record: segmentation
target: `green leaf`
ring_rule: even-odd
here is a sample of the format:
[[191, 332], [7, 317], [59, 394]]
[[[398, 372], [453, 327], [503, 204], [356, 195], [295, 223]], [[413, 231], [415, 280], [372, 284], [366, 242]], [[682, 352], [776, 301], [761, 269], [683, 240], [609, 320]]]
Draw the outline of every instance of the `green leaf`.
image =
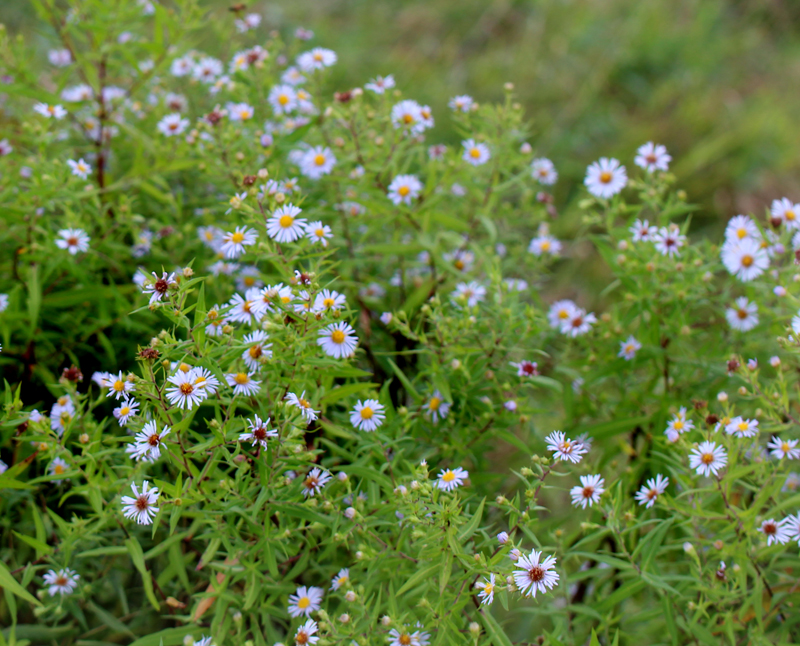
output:
[[326, 394], [320, 401], [321, 404], [328, 405], [365, 390], [372, 390], [378, 387], [379, 384], [368, 382], [359, 382], [345, 385], [335, 389]]
[[440, 564], [438, 562], [418, 571], [405, 582], [397, 592], [396, 595], [399, 597], [405, 592], [415, 587], [416, 585], [432, 576], [439, 568]]
[[0, 562], [0, 587], [10, 591], [15, 595], [37, 606], [42, 606], [41, 602], [26, 590], [14, 579], [12, 574], [7, 568], [4, 563]]
[[594, 627], [591, 632], [591, 637], [590, 641], [589, 646], [601, 646], [598, 638], [594, 629]]
[[470, 520], [467, 522], [458, 534], [458, 539], [461, 543], [471, 537], [477, 529], [481, 521], [485, 502], [485, 496], [481, 501], [477, 509]]
[[154, 593], [152, 578], [150, 573], [147, 569], [145, 564], [144, 555], [141, 546], [135, 537], [129, 537], [125, 542], [134, 565], [142, 576], [146, 595], [151, 604], [158, 612], [160, 605]]
[[501, 627], [494, 618], [489, 611], [485, 609], [481, 609], [479, 613], [485, 628], [492, 642], [496, 646], [512, 646], [512, 642]]
[[143, 637], [131, 643], [129, 646], [177, 646], [182, 644], [185, 636], [202, 630], [195, 626], [192, 625], [175, 628], [166, 629]]
[[21, 540], [37, 550], [37, 552], [42, 552], [48, 554], [53, 553], [53, 548], [45, 543], [31, 537], [24, 535], [12, 530], [13, 534]]

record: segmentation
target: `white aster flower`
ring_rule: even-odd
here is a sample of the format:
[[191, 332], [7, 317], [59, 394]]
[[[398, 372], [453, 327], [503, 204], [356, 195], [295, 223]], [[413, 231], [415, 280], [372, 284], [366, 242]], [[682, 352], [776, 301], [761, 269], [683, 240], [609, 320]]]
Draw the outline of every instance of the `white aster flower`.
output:
[[113, 396], [118, 400], [121, 398], [127, 398], [127, 394], [131, 392], [135, 389], [135, 384], [125, 376], [124, 378], [121, 370], [116, 376], [110, 375], [106, 383], [109, 391], [106, 396], [109, 397]]
[[579, 440], [573, 440], [566, 438], [563, 432], [559, 431], [553, 431], [545, 440], [547, 444], [547, 449], [553, 453], [553, 459], [558, 460], [569, 461], [577, 464], [588, 451], [584, 443]]
[[336, 158], [329, 147], [316, 146], [305, 152], [299, 161], [300, 170], [303, 175], [312, 179], [318, 179], [324, 175], [330, 174], [336, 163]]
[[[69, 465], [63, 458], [55, 457], [48, 467], [48, 474], [52, 476], [61, 476], [69, 470]], [[62, 480], [63, 479], [53, 480], [56, 485], [64, 481]]]
[[438, 489], [448, 492], [452, 491], [463, 484], [468, 477], [468, 472], [459, 466], [454, 469], [444, 469], [439, 473], [436, 485]]
[[641, 343], [639, 343], [635, 337], [631, 335], [627, 340], [620, 342], [620, 349], [617, 356], [629, 361], [635, 358], [636, 354], [642, 347]]
[[151, 420], [145, 424], [142, 430], [135, 437], [135, 442], [130, 451], [131, 457], [137, 460], [143, 460], [152, 462], [160, 459], [161, 449], [164, 444], [164, 438], [170, 433], [171, 428], [166, 426], [159, 432], [156, 422]]
[[60, 248], [68, 251], [70, 254], [75, 255], [80, 252], [84, 252], [88, 250], [89, 246], [90, 238], [82, 229], [64, 229], [59, 231], [56, 240], [56, 245]]
[[759, 242], [751, 238], [745, 238], [737, 242], [726, 241], [721, 250], [722, 261], [729, 273], [743, 282], [748, 282], [760, 276], [769, 266], [769, 255]]
[[641, 241], [646, 242], [653, 240], [658, 231], [657, 227], [651, 226], [648, 220], [641, 221], [637, 219], [629, 230], [632, 235], [633, 242], [637, 242]]
[[519, 558], [516, 565], [517, 569], [512, 573], [516, 586], [524, 596], [536, 597], [537, 592], [543, 594], [554, 587], [559, 582], [559, 575], [554, 569], [556, 558], [552, 556], [544, 558], [542, 552], [538, 552], [534, 549], [530, 554]]
[[691, 468], [695, 469], [698, 475], [709, 476], [709, 474], [717, 475], [719, 471], [727, 464], [727, 453], [723, 446], [717, 446], [714, 442], [704, 441], [696, 448], [690, 452], [690, 464]]
[[308, 473], [303, 482], [303, 495], [306, 497], [312, 497], [319, 493], [328, 483], [332, 477], [330, 473], [314, 466]]
[[754, 437], [758, 432], [758, 420], [746, 419], [740, 416], [737, 416], [730, 420], [730, 421], [725, 427], [725, 431], [729, 434], [741, 438]]
[[166, 136], [176, 136], [182, 134], [184, 131], [190, 124], [189, 120], [180, 116], [177, 112], [164, 117], [157, 123], [157, 130]]
[[125, 426], [131, 418], [137, 416], [139, 404], [133, 398], [125, 397], [122, 402], [121, 405], [113, 410], [113, 414], [120, 426]]
[[597, 320], [593, 313], [587, 313], [581, 308], [575, 307], [571, 313], [570, 317], [566, 320], [562, 322], [560, 330], [563, 334], [574, 338], [590, 332], [592, 326]]
[[409, 205], [418, 197], [423, 187], [418, 178], [414, 175], [398, 175], [393, 179], [388, 188], [388, 196], [392, 203], [396, 205], [404, 204]]
[[532, 239], [528, 248], [528, 252], [536, 256], [541, 256], [547, 254], [554, 256], [559, 256], [562, 246], [561, 242], [554, 237], [548, 234], [543, 234]]
[[348, 585], [350, 581], [349, 572], [349, 568], [343, 568], [332, 578], [331, 586], [333, 590], [338, 590]]
[[52, 597], [58, 594], [62, 596], [72, 594], [77, 587], [80, 576], [74, 571], [68, 568], [63, 568], [58, 570], [50, 570], [44, 574], [43, 578], [45, 583], [48, 587], [46, 592]]
[[651, 508], [655, 503], [659, 495], [663, 494], [669, 484], [669, 478], [657, 473], [655, 478], [648, 479], [645, 485], [644, 484], [634, 497], [640, 505], [646, 505], [647, 508]]
[[199, 388], [195, 383], [195, 373], [191, 370], [187, 372], [179, 371], [174, 375], [169, 377], [167, 380], [171, 385], [166, 390], [166, 396], [168, 400], [172, 405], [191, 410], [193, 406], [198, 405], [207, 398], [208, 394], [203, 388]]
[[450, 99], [448, 105], [453, 111], [466, 113], [470, 111], [475, 102], [472, 97], [468, 95], [459, 95]]
[[225, 375], [228, 385], [232, 387], [235, 395], [243, 395], [248, 396], [255, 395], [260, 389], [261, 381], [252, 379], [252, 373], [238, 372]]
[[316, 421], [319, 411], [314, 410], [310, 402], [305, 397], [306, 393], [304, 390], [299, 397], [294, 393], [290, 392], [286, 395], [285, 399], [293, 406], [300, 409], [302, 415], [307, 422]]
[[560, 330], [566, 322], [573, 318], [573, 314], [579, 309], [572, 300], [561, 300], [552, 304], [547, 315], [549, 325], [553, 328]]
[[91, 172], [92, 170], [91, 166], [81, 158], [77, 162], [71, 159], [67, 160], [67, 164], [68, 164], [72, 172], [72, 174], [85, 180]]
[[758, 531], [766, 535], [768, 547], [775, 543], [784, 544], [791, 540], [791, 532], [786, 519], [778, 522], [772, 519], [768, 519], [763, 521]]
[[404, 100], [394, 105], [391, 111], [391, 119], [393, 124], [396, 129], [403, 129], [412, 134], [420, 134], [425, 130], [424, 119], [422, 113], [421, 107], [416, 101], [410, 100]]
[[493, 604], [496, 577], [494, 573], [490, 573], [489, 577], [485, 578], [481, 581], [476, 582], [475, 587], [479, 589], [478, 596], [481, 601], [481, 604], [485, 605], [489, 605]]
[[290, 203], [276, 209], [267, 221], [267, 232], [270, 237], [280, 243], [293, 242], [302, 237], [306, 229], [306, 220], [302, 218], [297, 217], [303, 210]]
[[259, 445], [266, 450], [267, 446], [267, 442], [268, 438], [273, 438], [278, 436], [277, 430], [268, 427], [271, 418], [262, 421], [258, 415], [254, 415], [252, 420], [247, 420], [250, 430], [239, 435], [239, 441], [245, 441], [252, 442], [253, 446]]
[[672, 257], [673, 256], [680, 256], [680, 250], [686, 243], [686, 236], [682, 235], [678, 226], [671, 223], [668, 227], [662, 227], [653, 234], [652, 239], [655, 245], [655, 249], [664, 256]]
[[605, 199], [612, 197], [621, 191], [627, 185], [627, 174], [624, 166], [620, 165], [619, 160], [602, 157], [599, 161], [593, 163], [588, 167], [586, 177], [584, 183], [591, 194], [597, 197]]
[[744, 215], [737, 215], [730, 219], [725, 230], [725, 242], [736, 243], [746, 239], [751, 239], [761, 243], [761, 234], [754, 220], [748, 216]]
[[236, 258], [245, 252], [245, 247], [255, 245], [257, 241], [258, 236], [256, 231], [247, 227], [236, 227], [234, 231], [226, 233], [223, 237], [223, 243], [221, 250], [227, 259], [232, 259]]
[[122, 497], [121, 501], [123, 508], [123, 513], [126, 518], [134, 519], [138, 524], [147, 525], [152, 524], [153, 519], [159, 510], [156, 506], [160, 494], [156, 487], [149, 488], [151, 484], [144, 479], [141, 494], [134, 483], [130, 484], [134, 495], [133, 497], [127, 496]]
[[353, 328], [346, 322], [341, 321], [329, 325], [319, 331], [318, 336], [317, 343], [327, 355], [339, 359], [348, 357], [353, 354], [358, 343], [358, 339]]
[[446, 418], [452, 405], [448, 402], [444, 401], [443, 396], [439, 390], [435, 390], [431, 397], [424, 405], [427, 414], [431, 416], [432, 421], [435, 423], [444, 418]]
[[328, 241], [332, 236], [332, 229], [327, 225], [323, 225], [322, 221], [315, 221], [310, 223], [306, 227], [306, 237], [313, 243], [320, 243], [323, 247], [327, 247]]
[[385, 77], [378, 76], [365, 85], [365, 89], [369, 90], [377, 94], [384, 94], [386, 90], [390, 89], [395, 87], [395, 81], [392, 74]]
[[486, 288], [475, 280], [468, 283], [462, 282], [457, 284], [455, 289], [451, 295], [451, 300], [457, 304], [461, 301], [466, 301], [467, 307], [473, 307], [484, 300], [486, 295]]
[[346, 296], [333, 290], [324, 289], [320, 292], [316, 294], [312, 310], [317, 313], [329, 310], [340, 310], [346, 306]]
[[773, 200], [771, 207], [771, 214], [774, 219], [782, 221], [785, 225], [787, 229], [796, 229], [800, 228], [800, 204], [794, 204], [790, 199], [784, 198]]
[[667, 171], [669, 163], [673, 158], [667, 152], [665, 146], [648, 142], [640, 147], [637, 151], [637, 155], [634, 161], [636, 165], [651, 173], [655, 172], [656, 170]]
[[368, 399], [363, 402], [359, 400], [350, 414], [350, 422], [356, 429], [371, 432], [382, 425], [385, 418], [384, 407], [377, 399]]
[[66, 116], [67, 112], [61, 105], [51, 105], [43, 103], [38, 103], [34, 105], [34, 111], [47, 118], [52, 118], [56, 120], [61, 120]]
[[798, 443], [797, 439], [780, 438], [774, 435], [773, 437], [766, 447], [770, 450], [771, 455], [777, 459], [781, 459], [785, 458], [791, 460], [800, 458], [800, 449], [797, 448]]
[[595, 503], [599, 502], [601, 496], [604, 492], [604, 479], [599, 475], [580, 476], [581, 485], [577, 485], [570, 490], [570, 495], [572, 499], [572, 504], [576, 506], [581, 506], [584, 510], [587, 505], [591, 506]]
[[735, 300], [735, 306], [727, 308], [725, 316], [729, 325], [734, 329], [739, 331], [746, 332], [752, 329], [758, 324], [759, 320], [757, 313], [757, 305], [753, 302], [748, 301], [747, 297], [740, 297]]
[[472, 139], [468, 139], [462, 142], [462, 146], [464, 150], [462, 157], [463, 160], [472, 165], [477, 166], [485, 164], [491, 158], [490, 150], [486, 144], [477, 142]]
[[337, 61], [337, 57], [336, 53], [329, 49], [317, 47], [309, 51], [300, 54], [297, 58], [297, 66], [304, 72], [309, 72], [334, 65]]
[[536, 158], [531, 163], [531, 174], [533, 178], [541, 184], [548, 186], [555, 184], [558, 178], [558, 174], [552, 161], [546, 158]]

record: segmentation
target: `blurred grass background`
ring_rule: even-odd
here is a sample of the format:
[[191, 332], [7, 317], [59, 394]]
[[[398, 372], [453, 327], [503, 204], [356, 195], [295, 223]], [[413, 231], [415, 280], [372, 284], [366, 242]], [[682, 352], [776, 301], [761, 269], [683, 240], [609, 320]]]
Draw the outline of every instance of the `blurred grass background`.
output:
[[[562, 200], [579, 187], [587, 163], [602, 155], [615, 155], [630, 165], [636, 147], [649, 139], [666, 144], [675, 159], [673, 167], [692, 199], [703, 207], [697, 224], [716, 226], [737, 212], [762, 212], [772, 198], [785, 195], [800, 201], [798, 182], [800, 139], [800, 2], [789, 0], [390, 0], [277, 0], [249, 3], [248, 9], [263, 15], [262, 33], [275, 28], [288, 35], [299, 25], [315, 31], [314, 43], [336, 50], [341, 60], [333, 71], [335, 85], [342, 88], [361, 85], [375, 75], [393, 73], [405, 93], [432, 106], [439, 122], [432, 136], [449, 142], [457, 138], [444, 114], [449, 97], [466, 92], [480, 101], [501, 100], [503, 82], [511, 81], [532, 120], [538, 152], [553, 158], [562, 176], [557, 192]], [[42, 58], [48, 46], [28, 0], [0, 1], [0, 22], [31, 37]], [[207, 0], [211, 21], [232, 19], [226, 2]]]

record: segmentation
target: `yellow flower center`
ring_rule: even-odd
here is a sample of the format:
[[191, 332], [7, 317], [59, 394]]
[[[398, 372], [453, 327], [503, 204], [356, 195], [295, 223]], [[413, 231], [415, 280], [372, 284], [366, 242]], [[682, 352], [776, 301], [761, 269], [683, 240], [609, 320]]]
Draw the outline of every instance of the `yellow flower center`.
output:
[[747, 230], [744, 228], [741, 228], [741, 227], [737, 229], [736, 234], [739, 239], [744, 239], [747, 235]]
[[314, 162], [317, 166], [321, 166], [325, 163], [326, 159], [325, 155], [321, 154], [317, 154], [314, 158]]
[[456, 477], [455, 473], [451, 470], [447, 470], [442, 476], [443, 481], [448, 483], [453, 481]]
[[411, 643], [411, 637], [408, 633], [404, 633], [400, 635], [398, 639], [399, 643], [403, 646], [409, 646]]
[[749, 426], [749, 424], [745, 422], [740, 422], [738, 425], [738, 429], [740, 432], [744, 432], [748, 430]]
[[753, 256], [748, 255], [744, 255], [741, 260], [741, 263], [743, 267], [749, 267], [753, 264], [754, 260]]
[[297, 604], [298, 608], [303, 609], [305, 609], [309, 607], [311, 603], [309, 598], [307, 597], [303, 597], [298, 600]]
[[130, 407], [125, 406], [121, 408], [120, 409], [120, 416], [125, 416], [129, 414], [131, 409], [130, 408]]
[[330, 298], [327, 298], [323, 300], [323, 304], [325, 308], [329, 308], [333, 307], [334, 303], [334, 299]]
[[245, 373], [241, 373], [241, 372], [236, 374], [234, 380], [237, 384], [242, 385], [247, 384], [249, 381], [249, 376]]
[[788, 221], [793, 221], [796, 219], [796, 215], [794, 211], [792, 210], [787, 210], [784, 215], [785, 219]]
[[278, 96], [278, 102], [279, 104], [284, 106], [289, 103], [289, 98], [286, 94], [282, 94]]
[[324, 238], [325, 236], [325, 232], [323, 229], [319, 228], [315, 230], [315, 235], [320, 238]]
[[683, 429], [685, 424], [681, 419], [675, 421], [673, 425], [675, 429], [679, 431]]
[[549, 251], [551, 247], [551, 243], [549, 240], [546, 240], [542, 241], [540, 246], [543, 251]]
[[118, 392], [122, 392], [124, 389], [124, 382], [120, 380], [116, 380], [113, 385], [113, 389]]
[[407, 196], [410, 192], [410, 188], [408, 186], [404, 185], [404, 186], [399, 187], [398, 192], [399, 195], [403, 197]]
[[782, 442], [781, 447], [781, 451], [785, 453], [788, 453], [790, 449], [788, 442]]
[[283, 228], [288, 228], [292, 226], [294, 221], [294, 217], [287, 214], [285, 214], [280, 217], [279, 221], [279, 225]]
[[605, 171], [600, 174], [599, 178], [600, 182], [606, 184], [611, 182], [612, 178], [612, 174], [609, 171]]
[[60, 465], [55, 465], [54, 470], [54, 474], [59, 475], [63, 474], [66, 470], [65, 467], [59, 464]]
[[705, 453], [701, 455], [701, 460], [703, 464], [708, 465], [714, 462], [714, 457], [713, 453]]
[[432, 397], [429, 403], [429, 409], [433, 411], [434, 411], [438, 410], [441, 404], [441, 399], [438, 397], [433, 396], [435, 397]]
[[405, 124], [409, 125], [413, 123], [414, 119], [413, 115], [409, 114], [405, 114], [402, 119]]
[[182, 383], [179, 388], [180, 392], [184, 395], [189, 395], [193, 392], [194, 388], [192, 384], [188, 383]]
[[344, 343], [345, 339], [345, 333], [339, 329], [335, 329], [331, 334], [331, 339], [334, 343], [339, 344]]
[[237, 244], [242, 242], [244, 239], [244, 234], [240, 232], [236, 231], [231, 237], [231, 241]]
[[362, 419], [368, 420], [372, 418], [374, 414], [374, 412], [370, 407], [366, 406], [362, 408], [360, 412]]
[[254, 359], [258, 359], [262, 354], [262, 349], [260, 345], [255, 345], [257, 346], [254, 346], [249, 349], [249, 353], [250, 357]]
[[476, 159], [480, 157], [481, 155], [481, 151], [477, 148], [472, 148], [469, 153], [472, 158]]

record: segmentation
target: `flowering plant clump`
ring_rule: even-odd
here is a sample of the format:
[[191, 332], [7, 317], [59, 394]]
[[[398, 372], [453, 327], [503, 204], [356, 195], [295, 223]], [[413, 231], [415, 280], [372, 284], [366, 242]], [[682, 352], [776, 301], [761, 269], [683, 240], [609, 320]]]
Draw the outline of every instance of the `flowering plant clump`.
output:
[[[798, 380], [800, 319], [794, 249], [800, 248], [800, 206], [783, 197], [756, 214], [734, 216], [719, 239], [690, 237], [691, 203], [675, 183], [666, 146], [647, 143], [623, 159], [587, 160], [585, 185], [559, 216], [553, 191], [560, 164], [537, 151], [509, 84], [500, 106], [457, 95], [442, 114], [406, 95], [400, 78], [377, 75], [357, 89], [332, 88], [328, 74], [338, 57], [302, 28], [286, 40], [241, 6], [219, 17], [217, 49], [190, 47], [209, 19], [191, 0], [83, 0], [69, 5], [36, 2], [54, 41], [43, 71], [25, 43], [1, 33], [4, 138], [0, 144], [0, 202], [4, 219], [0, 329], [6, 378], [0, 440], [0, 644], [30, 643], [170, 645], [375, 644], [755, 644], [800, 642]], [[463, 136], [460, 145], [439, 145], [429, 130], [449, 118]]]

